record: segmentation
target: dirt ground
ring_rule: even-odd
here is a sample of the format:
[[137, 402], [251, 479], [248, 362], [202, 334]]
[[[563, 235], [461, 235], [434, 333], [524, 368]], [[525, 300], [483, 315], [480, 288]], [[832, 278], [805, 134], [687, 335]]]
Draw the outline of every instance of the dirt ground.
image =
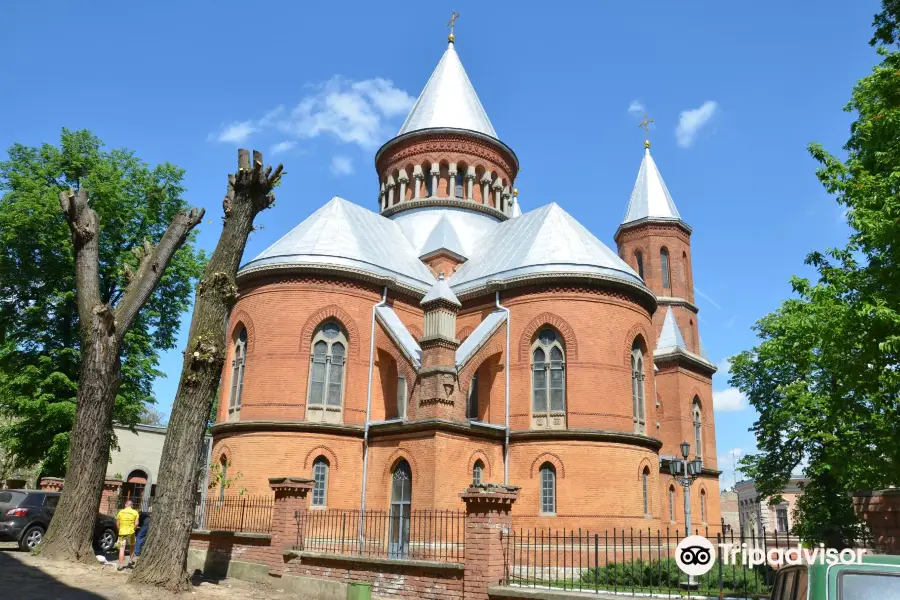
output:
[[201, 600], [312, 600], [281, 591], [263, 584], [253, 584], [231, 579], [219, 580], [195, 579], [192, 592], [176, 596], [154, 589], [141, 588], [127, 584], [129, 569], [117, 573], [115, 564], [103, 566], [99, 563], [95, 566], [45, 560], [18, 550], [14, 544], [0, 544], [0, 598], [23, 600], [166, 600], [173, 598]]

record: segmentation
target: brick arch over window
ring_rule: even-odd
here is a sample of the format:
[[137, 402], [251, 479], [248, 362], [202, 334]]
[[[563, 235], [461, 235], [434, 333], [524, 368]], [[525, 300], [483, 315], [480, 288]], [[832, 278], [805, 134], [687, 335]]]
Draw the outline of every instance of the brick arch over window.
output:
[[485, 451], [478, 449], [471, 454], [466, 464], [467, 469], [466, 474], [471, 475], [472, 470], [476, 461], [480, 459], [485, 466], [488, 475], [493, 475], [493, 464]]
[[556, 454], [548, 452], [544, 452], [537, 456], [532, 463], [530, 469], [530, 478], [534, 478], [535, 474], [541, 465], [548, 462], [554, 466], [560, 478], [565, 479], [565, 469], [564, 464], [560, 457]]
[[227, 463], [231, 463], [232, 459], [232, 451], [228, 445], [223, 443], [215, 448], [213, 459], [214, 459], [215, 464], [219, 464], [223, 456], [225, 457]]
[[246, 355], [251, 354], [254, 350], [256, 338], [255, 333], [255, 326], [250, 316], [246, 311], [239, 309], [231, 314], [229, 318], [229, 324], [228, 343], [233, 345], [235, 337], [241, 326], [245, 328], [247, 332], [247, 344]]
[[469, 337], [474, 329], [470, 325], [462, 328], [457, 332], [456, 336], [458, 340], [462, 343], [465, 339]]
[[310, 353], [310, 344], [314, 333], [317, 327], [329, 319], [333, 319], [339, 322], [347, 332], [351, 352], [358, 357], [360, 352], [360, 339], [358, 327], [350, 315], [338, 305], [329, 305], [319, 310], [308, 318], [301, 332], [299, 344], [301, 352], [306, 353]]
[[698, 387], [694, 387], [689, 396], [688, 400], [688, 404], [692, 409], [695, 399], [701, 407], [701, 412], [705, 414], [708, 406], [708, 401], [704, 400], [703, 395]]
[[468, 361], [463, 369], [460, 373], [459, 382], [461, 392], [466, 396], [472, 379], [476, 372], [484, 362], [494, 355], [505, 351], [505, 336], [499, 329], [494, 334], [493, 338], [488, 344], [484, 346]]
[[652, 464], [649, 459], [643, 458], [640, 462], [637, 471], [637, 478], [640, 483], [640, 481], [645, 469], [649, 469], [652, 477], [653, 474]]
[[306, 455], [304, 461], [304, 469], [310, 468], [312, 461], [321, 456], [325, 456], [329, 462], [330, 467], [336, 470], [338, 469], [338, 459], [336, 454], [329, 446], [320, 445], [311, 449]]
[[634, 344], [636, 340], [640, 341], [642, 350], [644, 353], [645, 363], [652, 363], [651, 356], [652, 355], [650, 341], [653, 339], [644, 325], [636, 324], [629, 330], [624, 339], [623, 354], [623, 365], [631, 369], [631, 355]]
[[391, 476], [393, 471], [401, 459], [405, 460], [410, 464], [414, 480], [419, 474], [417, 461], [413, 458], [413, 454], [407, 449], [402, 447], [395, 450], [387, 459], [383, 472], [383, 479], [389, 479]]
[[545, 312], [540, 314], [531, 320], [522, 332], [519, 345], [520, 361], [524, 362], [528, 362], [530, 358], [532, 339], [537, 332], [543, 327], [548, 325], [556, 329], [563, 337], [565, 344], [566, 360], [570, 362], [577, 360], [578, 356], [577, 342], [574, 330], [562, 317], [549, 312]]

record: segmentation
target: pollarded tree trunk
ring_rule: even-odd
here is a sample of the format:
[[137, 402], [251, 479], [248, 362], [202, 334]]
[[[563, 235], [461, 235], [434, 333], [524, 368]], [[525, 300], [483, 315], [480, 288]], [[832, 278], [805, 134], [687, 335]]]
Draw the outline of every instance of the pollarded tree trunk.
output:
[[261, 153], [254, 151], [252, 167], [248, 151], [241, 148], [238, 153], [238, 173], [229, 176], [226, 195], [223, 202], [224, 224], [222, 233], [197, 289], [192, 320], [179, 386], [170, 417], [159, 470], [151, 525], [140, 560], [130, 578], [131, 582], [154, 585], [174, 591], [187, 590], [190, 586], [186, 564], [194, 513], [194, 497], [197, 484], [197, 460], [201, 450], [206, 422], [217, 390], [226, 355], [225, 323], [236, 298], [236, 273], [256, 215], [274, 203], [273, 189], [283, 176], [281, 164], [273, 171], [271, 166], [264, 170]]
[[148, 241], [134, 252], [139, 262], [136, 270], [127, 269], [129, 283], [123, 298], [115, 308], [100, 302], [98, 253], [99, 218], [89, 206], [87, 192], [83, 189], [60, 193], [59, 201], [71, 229], [75, 258], [77, 300], [80, 320], [83, 349], [75, 421], [71, 432], [67, 471], [61, 499], [41, 547], [44, 556], [74, 560], [93, 561], [93, 536], [109, 454], [113, 407], [120, 384], [120, 355], [123, 338], [154, 290], [171, 258], [184, 242], [190, 232], [202, 219], [203, 211], [194, 210], [177, 214], [156, 247]]

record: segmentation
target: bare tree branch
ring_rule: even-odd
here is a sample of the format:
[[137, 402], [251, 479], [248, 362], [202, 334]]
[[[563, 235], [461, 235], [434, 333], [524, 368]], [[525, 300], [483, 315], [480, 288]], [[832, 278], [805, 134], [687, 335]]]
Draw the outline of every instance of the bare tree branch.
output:
[[182, 211], [175, 216], [159, 243], [154, 247], [150, 241], [145, 239], [143, 246], [134, 251], [138, 259], [138, 267], [131, 277], [124, 295], [115, 312], [117, 328], [121, 339], [129, 329], [140, 310], [152, 294], [174, 254], [184, 242], [191, 230], [201, 222], [205, 211], [197, 208], [186, 211]]
[[59, 203], [71, 231], [75, 258], [77, 302], [83, 336], [91, 322], [95, 307], [100, 304], [99, 275], [98, 263], [99, 257], [99, 218], [89, 205], [87, 192], [83, 187], [76, 192], [71, 189], [59, 193]]

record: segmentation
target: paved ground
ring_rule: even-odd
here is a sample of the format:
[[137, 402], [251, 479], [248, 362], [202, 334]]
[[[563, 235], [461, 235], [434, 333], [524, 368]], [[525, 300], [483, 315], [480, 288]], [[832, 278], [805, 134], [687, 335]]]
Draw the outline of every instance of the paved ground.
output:
[[[0, 547], [0, 598], [9, 598], [19, 600], [158, 600], [172, 598], [170, 594], [156, 590], [139, 588], [126, 584], [128, 570], [117, 572], [115, 566], [92, 566], [45, 560], [18, 550], [15, 545], [2, 543]], [[262, 584], [251, 584], [235, 580], [219, 581], [195, 579], [192, 595], [183, 594], [177, 597], [181, 599], [206, 600], [303, 600], [300, 596], [289, 594]]]

